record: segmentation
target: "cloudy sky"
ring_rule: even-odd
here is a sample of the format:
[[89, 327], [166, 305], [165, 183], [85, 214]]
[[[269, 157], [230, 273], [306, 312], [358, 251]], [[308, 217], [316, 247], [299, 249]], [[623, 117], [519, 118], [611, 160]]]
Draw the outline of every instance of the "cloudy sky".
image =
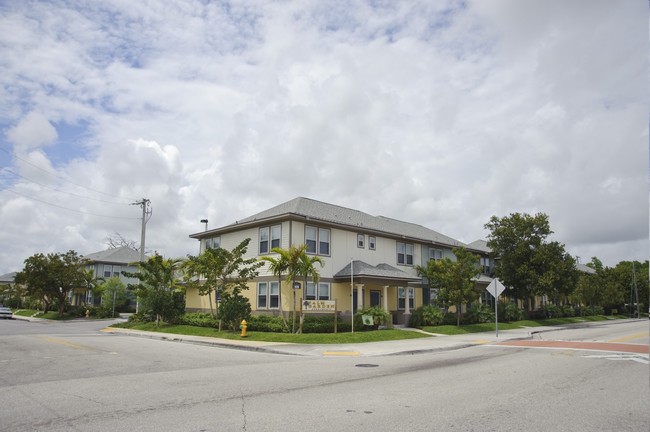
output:
[[544, 212], [549, 215], [553, 237], [584, 262], [597, 255], [607, 266], [628, 259], [646, 260], [648, 256], [648, 5], [644, 0], [598, 1], [485, 0], [477, 1], [223, 1], [159, 0], [50, 1], [2, 0], [0, 10], [0, 274], [21, 269], [24, 259], [35, 253], [74, 250], [84, 254], [106, 249], [106, 237], [114, 232], [139, 242], [141, 208], [133, 203], [143, 198], [151, 199], [153, 214], [147, 226], [147, 248], [175, 258], [197, 253], [199, 245], [187, 235], [203, 230], [202, 217], [213, 229], [300, 196], [420, 224], [467, 243], [486, 236], [483, 226], [492, 215]]

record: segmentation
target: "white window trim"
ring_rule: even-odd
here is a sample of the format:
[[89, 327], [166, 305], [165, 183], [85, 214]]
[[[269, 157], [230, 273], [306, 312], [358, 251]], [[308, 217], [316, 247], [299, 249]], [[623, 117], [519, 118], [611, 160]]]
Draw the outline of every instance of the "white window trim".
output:
[[363, 234], [357, 234], [357, 247], [362, 249], [365, 248], [365, 235]]
[[[331, 229], [327, 228], [322, 228], [317, 226], [309, 225], [305, 225], [304, 233], [305, 237], [305, 244], [307, 244], [307, 233], [308, 229], [312, 229], [316, 231], [315, 248], [314, 252], [307, 250], [307, 254], [311, 255], [326, 256], [331, 256], [332, 238]], [[328, 253], [321, 253], [321, 243], [327, 243], [328, 247]], [[328, 234], [328, 241], [326, 242], [322, 241], [321, 232], [325, 232], [325, 230]]]
[[368, 239], [368, 246], [369, 250], [376, 250], [376, 237], [374, 236], [369, 236]]

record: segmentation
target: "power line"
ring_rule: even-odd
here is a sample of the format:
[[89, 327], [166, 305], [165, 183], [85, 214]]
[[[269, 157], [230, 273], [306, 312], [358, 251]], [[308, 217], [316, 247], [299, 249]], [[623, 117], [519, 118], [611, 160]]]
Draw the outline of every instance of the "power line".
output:
[[118, 205], [130, 205], [130, 203], [108, 201], [100, 199], [87, 196], [81, 195], [51, 187], [45, 184], [36, 181], [21, 175], [15, 172], [8, 168], [4, 168], [3, 170], [23, 179], [24, 179], [30, 182], [51, 190], [62, 193], [68, 194], [73, 196], [96, 201], [109, 204]]
[[123, 199], [123, 197], [86, 187], [86, 186], [73, 182], [67, 179], [40, 167], [18, 156], [13, 152], [6, 149], [0, 146], [0, 150], [21, 161], [54, 177], [72, 184], [90, 191], [104, 195], [113, 197]]
[[82, 211], [77, 209], [73, 209], [59, 205], [51, 203], [46, 201], [23, 194], [14, 190], [8, 189], [4, 189], [4, 190], [24, 197], [28, 199], [46, 204], [51, 206], [70, 211], [82, 214], [99, 217], [117, 219], [126, 219], [130, 220], [141, 219], [136, 217], [131, 217], [113, 216], [103, 215], [87, 212]]

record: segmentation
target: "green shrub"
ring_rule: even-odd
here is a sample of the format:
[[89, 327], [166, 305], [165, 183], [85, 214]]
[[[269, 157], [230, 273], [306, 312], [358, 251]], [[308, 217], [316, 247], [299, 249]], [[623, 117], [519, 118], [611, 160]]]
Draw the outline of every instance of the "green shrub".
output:
[[508, 303], [503, 309], [504, 313], [503, 314], [503, 320], [507, 322], [518, 321], [523, 319], [524, 315], [523, 310], [519, 308], [516, 304], [512, 303]]
[[559, 318], [563, 316], [562, 313], [562, 309], [555, 305], [550, 303], [544, 305], [540, 308], [545, 318]]
[[290, 328], [285, 326], [280, 316], [260, 315], [253, 315], [247, 320], [248, 326], [248, 331], [272, 332], [281, 333], [286, 333], [290, 332]]
[[233, 331], [237, 331], [240, 327], [241, 321], [245, 319], [246, 321], [250, 320], [252, 310], [249, 300], [238, 293], [232, 294], [226, 292], [222, 295], [222, 299], [219, 308], [219, 317], [227, 328]]
[[442, 325], [444, 318], [444, 314], [440, 308], [432, 305], [425, 305], [420, 307], [413, 311], [409, 322], [409, 326], [414, 328], [426, 326], [433, 326]]
[[486, 304], [474, 304], [467, 312], [464, 318], [467, 323], [480, 323], [495, 322], [495, 317], [494, 312], [490, 306]]
[[379, 325], [386, 324], [391, 316], [389, 312], [378, 306], [372, 306], [367, 308], [359, 309], [356, 313], [354, 317], [355, 321], [355, 328], [358, 326], [360, 329], [364, 325], [362, 319], [362, 315], [369, 315], [373, 317], [374, 324], [371, 328], [377, 329]]
[[218, 328], [218, 320], [209, 313], [197, 312], [195, 313], [186, 313], [179, 318], [179, 324], [199, 327]]
[[563, 318], [564, 317], [574, 317], [575, 315], [575, 309], [570, 305], [564, 305], [560, 307]]

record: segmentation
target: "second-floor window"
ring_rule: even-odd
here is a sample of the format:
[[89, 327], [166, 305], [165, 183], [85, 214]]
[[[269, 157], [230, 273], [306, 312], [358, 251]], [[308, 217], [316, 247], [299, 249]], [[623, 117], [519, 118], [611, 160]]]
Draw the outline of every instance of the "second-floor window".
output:
[[307, 249], [306, 248], [307, 253], [328, 256], [330, 255], [330, 230], [328, 229], [311, 226], [305, 226], [305, 242]]
[[489, 275], [491, 272], [490, 260], [489, 257], [480, 257], [480, 264], [481, 272], [484, 274]]
[[103, 276], [104, 278], [119, 277], [121, 272], [121, 266], [117, 265], [108, 265], [104, 264], [104, 269]]
[[280, 247], [281, 235], [281, 225], [275, 225], [268, 227], [263, 227], [259, 229], [259, 253], [262, 254], [268, 253], [272, 248]]
[[368, 248], [371, 250], [375, 250], [376, 248], [376, 237], [372, 236], [369, 236], [368, 239]]
[[397, 264], [406, 265], [413, 265], [413, 257], [414, 245], [409, 243], [397, 242]]
[[438, 260], [442, 259], [442, 250], [431, 248], [429, 248], [429, 260]]
[[365, 235], [363, 234], [357, 234], [357, 246], [360, 248], [365, 248]]
[[220, 248], [220, 236], [216, 236], [218, 237], [209, 238], [205, 240], [206, 249], [216, 249]]

